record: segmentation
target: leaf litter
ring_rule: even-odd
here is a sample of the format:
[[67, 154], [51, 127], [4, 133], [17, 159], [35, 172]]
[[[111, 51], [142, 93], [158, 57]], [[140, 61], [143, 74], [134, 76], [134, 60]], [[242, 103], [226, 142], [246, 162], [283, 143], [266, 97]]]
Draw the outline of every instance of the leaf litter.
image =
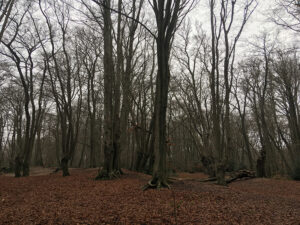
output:
[[125, 174], [120, 179], [99, 181], [93, 179], [97, 173], [97, 169], [73, 169], [70, 177], [62, 177], [60, 173], [34, 176], [22, 178], [15, 178], [8, 176], [0, 176], [0, 224], [131, 224], [269, 224], [287, 224], [300, 225], [300, 182], [287, 180], [269, 179], [258, 178], [244, 181], [236, 181], [226, 187], [189, 180], [188, 178], [204, 178], [202, 173], [192, 175], [184, 173], [179, 174], [180, 179], [171, 184], [171, 189], [149, 190], [143, 192], [141, 188], [151, 177], [147, 175], [125, 170]]

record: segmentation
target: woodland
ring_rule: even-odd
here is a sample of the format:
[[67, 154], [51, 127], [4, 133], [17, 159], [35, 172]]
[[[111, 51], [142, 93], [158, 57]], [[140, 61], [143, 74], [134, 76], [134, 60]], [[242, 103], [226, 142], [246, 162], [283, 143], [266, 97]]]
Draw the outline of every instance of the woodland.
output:
[[272, 0], [263, 14], [265, 21], [279, 32], [262, 31], [259, 35], [251, 36], [251, 25], [264, 9], [262, 0], [15, 0], [0, 0], [0, 224], [300, 224], [300, 66], [299, 43], [292, 38], [300, 35], [300, 0]]

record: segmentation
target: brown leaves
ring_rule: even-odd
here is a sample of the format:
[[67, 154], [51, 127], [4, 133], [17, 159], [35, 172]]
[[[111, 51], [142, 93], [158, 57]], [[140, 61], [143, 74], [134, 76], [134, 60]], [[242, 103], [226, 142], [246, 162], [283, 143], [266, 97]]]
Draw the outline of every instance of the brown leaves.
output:
[[[151, 178], [143, 174], [125, 171], [126, 174], [119, 179], [102, 181], [93, 181], [98, 169], [93, 170], [72, 170], [70, 177], [63, 178], [60, 174], [30, 177], [17, 179], [12, 177], [0, 176], [0, 224], [177, 224], [199, 224], [297, 224], [300, 220], [300, 182], [281, 180], [259, 179], [236, 182], [227, 187], [223, 187], [191, 181], [177, 181], [172, 185], [172, 189], [151, 190], [144, 192], [140, 188]], [[203, 177], [203, 174], [179, 174], [182, 176]]]

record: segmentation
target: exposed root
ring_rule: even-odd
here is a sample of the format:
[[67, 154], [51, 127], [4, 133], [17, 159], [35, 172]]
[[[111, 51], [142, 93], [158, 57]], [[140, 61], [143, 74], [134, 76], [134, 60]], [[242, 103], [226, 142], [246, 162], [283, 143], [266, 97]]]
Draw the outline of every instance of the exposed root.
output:
[[60, 167], [56, 168], [53, 172], [50, 173], [53, 174], [58, 172], [62, 169]]
[[120, 168], [118, 171], [120, 175], [124, 175], [124, 173], [122, 169]]
[[[236, 171], [229, 174], [229, 178], [227, 175], [227, 178], [225, 180], [225, 185], [230, 183], [236, 180], [241, 179], [248, 179], [255, 178], [255, 173], [254, 171], [244, 170], [238, 170], [240, 171]], [[210, 182], [217, 181], [217, 177], [213, 177], [209, 178], [200, 180], [195, 180], [194, 178], [194, 181], [205, 182]]]
[[107, 170], [101, 169], [95, 179], [96, 180], [110, 180], [120, 178], [121, 175], [123, 174], [121, 170], [116, 170], [109, 172]]
[[[144, 191], [145, 191], [149, 189], [155, 189], [166, 188], [170, 189], [170, 188], [169, 184], [165, 181], [159, 179], [154, 179], [154, 181], [153, 183], [153, 179], [149, 181], [148, 182], [145, 186], [142, 187], [143, 192]], [[156, 183], [155, 181], [156, 180]]]
[[194, 181], [204, 182], [208, 182], [215, 181], [218, 179], [215, 177], [209, 177], [211, 178], [201, 179], [200, 180], [194, 179]]
[[65, 177], [70, 176], [70, 175], [69, 171], [63, 171], [63, 177]]

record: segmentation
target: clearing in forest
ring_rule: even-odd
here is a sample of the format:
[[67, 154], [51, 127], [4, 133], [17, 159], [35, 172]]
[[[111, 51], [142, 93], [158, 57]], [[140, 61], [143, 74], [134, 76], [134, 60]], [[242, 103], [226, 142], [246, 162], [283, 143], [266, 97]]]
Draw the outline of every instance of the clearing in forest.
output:
[[93, 180], [97, 174], [97, 169], [73, 169], [70, 177], [62, 177], [60, 173], [34, 176], [23, 178], [15, 178], [8, 176], [0, 176], [0, 224], [293, 224], [298, 225], [300, 220], [300, 182], [287, 180], [263, 179], [254, 179], [234, 182], [227, 187], [219, 186], [213, 184], [197, 182], [194, 178], [204, 178], [203, 174], [179, 174], [179, 176], [186, 179], [177, 180], [171, 185], [172, 189], [148, 190], [144, 192], [140, 189], [151, 177], [146, 175], [125, 170], [125, 174], [120, 179], [101, 181]]

